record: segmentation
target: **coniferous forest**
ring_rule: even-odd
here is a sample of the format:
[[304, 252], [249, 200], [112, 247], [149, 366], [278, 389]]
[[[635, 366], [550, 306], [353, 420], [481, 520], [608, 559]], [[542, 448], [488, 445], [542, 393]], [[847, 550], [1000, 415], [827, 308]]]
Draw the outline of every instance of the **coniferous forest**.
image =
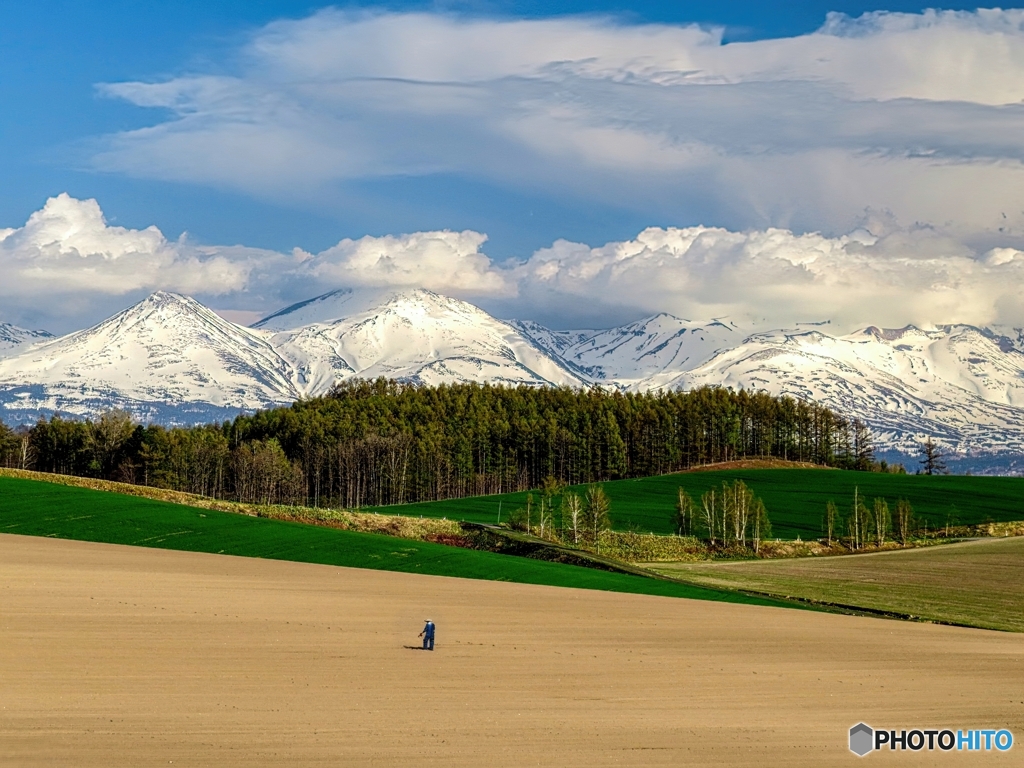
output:
[[0, 424], [0, 461], [4, 466], [123, 481], [248, 502], [353, 508], [538, 488], [548, 477], [568, 485], [661, 474], [697, 465], [747, 458], [778, 458], [864, 470], [871, 467], [871, 440], [865, 426], [818, 405], [785, 397], [716, 388], [636, 394], [593, 389], [541, 388], [464, 384], [425, 387], [381, 379], [340, 383], [326, 396], [238, 417], [222, 424], [179, 428], [136, 424], [124, 411], [111, 411], [92, 420], [44, 419], [31, 428], [14, 430]]

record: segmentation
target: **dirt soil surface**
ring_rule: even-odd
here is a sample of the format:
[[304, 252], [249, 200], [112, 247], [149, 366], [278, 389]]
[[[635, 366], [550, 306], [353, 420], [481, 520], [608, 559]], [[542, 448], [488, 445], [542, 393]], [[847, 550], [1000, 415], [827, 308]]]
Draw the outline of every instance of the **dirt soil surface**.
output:
[[[847, 765], [858, 761], [847, 749], [847, 729], [862, 720], [877, 727], [1008, 728], [1024, 740], [1024, 635], [770, 608], [383, 572], [5, 535], [0, 535], [0, 766], [514, 766]], [[1022, 742], [1006, 753], [956, 754], [956, 764], [1020, 765]], [[868, 758], [881, 764], [919, 766], [948, 761], [934, 753], [886, 752]], [[437, 650], [416, 650], [418, 633], [426, 617], [437, 622]]]

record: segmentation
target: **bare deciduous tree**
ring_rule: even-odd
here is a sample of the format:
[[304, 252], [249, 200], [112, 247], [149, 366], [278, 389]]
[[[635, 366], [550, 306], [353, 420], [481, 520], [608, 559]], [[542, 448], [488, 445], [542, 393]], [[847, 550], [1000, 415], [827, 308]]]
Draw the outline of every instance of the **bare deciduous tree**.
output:
[[716, 490], [713, 488], [703, 494], [701, 498], [701, 512], [703, 521], [708, 534], [708, 540], [713, 546], [716, 542], [716, 536], [718, 529], [718, 520], [719, 516], [718, 507], [718, 501], [716, 497]]
[[909, 501], [903, 499], [899, 499], [896, 506], [895, 525], [896, 536], [900, 541], [901, 545], [906, 546], [910, 537], [913, 526], [913, 511]]
[[884, 545], [887, 537], [891, 529], [891, 517], [888, 505], [884, 498], [875, 498], [873, 503], [874, 535], [876, 546], [880, 547]]
[[855, 487], [854, 499], [848, 524], [847, 529], [851, 542], [851, 549], [861, 549], [869, 539], [872, 525], [871, 512], [864, 503], [859, 493], [859, 488]]
[[922, 458], [920, 462], [925, 475], [946, 474], [947, 469], [943, 459], [945, 456], [929, 435], [926, 440], [922, 450]]
[[689, 496], [683, 487], [679, 487], [676, 508], [675, 521], [674, 519], [676, 534], [683, 536], [689, 536], [692, 532], [693, 524], [694, 506], [692, 498]]
[[595, 484], [587, 487], [585, 514], [587, 531], [598, 553], [600, 552], [600, 539], [601, 533], [610, 527], [610, 502], [602, 486]]
[[753, 546], [755, 553], [759, 553], [762, 539], [770, 537], [772, 531], [770, 521], [763, 500], [755, 498], [753, 508], [753, 523], [752, 530]]
[[831, 547], [834, 539], [838, 533], [837, 529], [840, 521], [839, 513], [836, 504], [831, 500], [826, 503], [825, 522], [825, 529], [828, 546]]
[[583, 504], [581, 499], [576, 493], [566, 493], [562, 499], [562, 513], [563, 525], [567, 533], [571, 533], [573, 544], [577, 546], [580, 542], [581, 529], [583, 524]]

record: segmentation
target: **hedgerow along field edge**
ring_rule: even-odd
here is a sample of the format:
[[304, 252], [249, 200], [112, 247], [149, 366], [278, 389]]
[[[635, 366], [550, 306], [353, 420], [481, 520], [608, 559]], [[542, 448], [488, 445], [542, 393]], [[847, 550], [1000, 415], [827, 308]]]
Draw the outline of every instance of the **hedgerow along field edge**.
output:
[[795, 608], [793, 603], [665, 580], [654, 579], [398, 538], [239, 515], [101, 491], [0, 476], [0, 533], [62, 538], [96, 542], [433, 575], [534, 584]]
[[[886, 498], [891, 506], [901, 497], [910, 501], [916, 517], [932, 530], [947, 525], [967, 525], [1024, 520], [1024, 478], [1003, 477], [902, 475], [829, 469], [734, 469], [726, 470], [694, 471], [644, 478], [602, 482], [611, 503], [612, 528], [665, 534], [674, 533], [673, 523], [678, 487], [684, 487], [697, 504], [704, 491], [741, 479], [766, 503], [774, 536], [783, 539], [816, 539], [822, 536], [822, 523], [827, 502], [834, 501], [845, 519], [856, 489], [869, 506], [873, 497]], [[436, 517], [492, 524], [498, 521], [499, 506], [503, 520], [514, 508], [526, 505], [527, 492], [380, 507], [376, 509], [391, 514]], [[583, 494], [585, 486], [575, 486], [568, 490]], [[539, 493], [534, 491], [534, 503], [539, 502]]]

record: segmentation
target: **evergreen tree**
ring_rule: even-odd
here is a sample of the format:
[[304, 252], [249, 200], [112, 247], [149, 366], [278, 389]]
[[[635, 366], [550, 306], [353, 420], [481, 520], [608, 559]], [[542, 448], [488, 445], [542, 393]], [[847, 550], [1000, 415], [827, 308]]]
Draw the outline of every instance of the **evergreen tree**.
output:
[[[124, 480], [219, 497], [271, 499], [274, 504], [296, 500], [307, 505], [353, 508], [530, 490], [542, 487], [545, 512], [555, 509], [562, 486], [594, 484], [613, 478], [658, 475], [744, 456], [774, 456], [835, 466], [849, 466], [851, 456], [867, 444], [863, 430], [829, 409], [810, 403], [753, 392], [707, 387], [684, 392], [611, 393], [604, 390], [467, 384], [426, 387], [381, 379], [376, 381], [349, 380], [335, 387], [329, 395], [237, 417], [229, 422], [187, 428], [133, 425], [126, 414], [108, 413], [92, 421], [45, 418], [15, 440], [8, 429], [0, 435], [0, 462], [41, 471]], [[724, 497], [717, 495], [710, 535], [718, 542], [725, 537]], [[271, 466], [272, 476], [258, 491], [253, 466]]]

